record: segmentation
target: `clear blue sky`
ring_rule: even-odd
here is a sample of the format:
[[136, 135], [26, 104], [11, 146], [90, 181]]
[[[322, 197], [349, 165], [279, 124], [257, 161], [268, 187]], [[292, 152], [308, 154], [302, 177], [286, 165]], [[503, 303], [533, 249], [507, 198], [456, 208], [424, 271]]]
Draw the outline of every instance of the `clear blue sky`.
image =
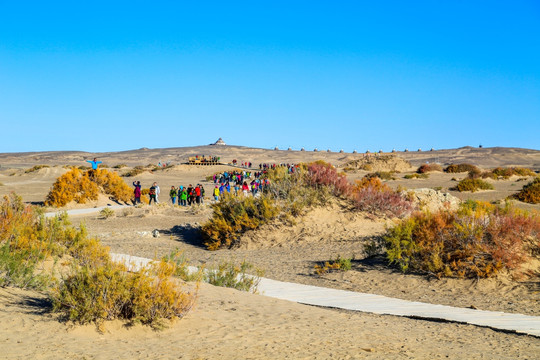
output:
[[293, 148], [371, 151], [462, 147], [466, 145], [507, 146], [540, 149], [540, 1], [252, 1], [14, 1], [0, 1], [0, 152], [59, 150], [107, 151], [201, 145], [223, 138], [228, 144], [268, 148]]

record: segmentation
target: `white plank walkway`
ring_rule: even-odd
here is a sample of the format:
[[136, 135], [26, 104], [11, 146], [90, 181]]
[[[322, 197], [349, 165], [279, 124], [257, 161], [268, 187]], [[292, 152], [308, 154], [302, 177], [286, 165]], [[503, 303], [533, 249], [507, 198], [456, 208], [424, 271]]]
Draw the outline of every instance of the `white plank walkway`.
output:
[[[540, 337], [540, 316], [533, 316], [518, 314], [470, 309], [403, 300], [372, 294], [354, 292], [279, 281], [262, 277], [258, 287], [258, 292], [265, 296], [311, 305], [388, 315], [411, 317], [423, 319], [435, 319], [481, 326]], [[112, 260], [128, 264], [129, 270], [135, 270], [145, 266], [152, 260], [123, 254], [111, 254]], [[189, 269], [197, 270], [193, 266]]]
[[48, 218], [51, 217], [62, 214], [64, 212], [65, 212], [69, 215], [84, 215], [88, 214], [97, 213], [104, 209], [104, 208], [108, 208], [114, 210], [123, 208], [127, 207], [131, 207], [128, 205], [112, 205], [108, 206], [104, 206], [92, 208], [89, 208], [75, 209], [63, 211], [49, 212], [45, 213], [44, 216]]

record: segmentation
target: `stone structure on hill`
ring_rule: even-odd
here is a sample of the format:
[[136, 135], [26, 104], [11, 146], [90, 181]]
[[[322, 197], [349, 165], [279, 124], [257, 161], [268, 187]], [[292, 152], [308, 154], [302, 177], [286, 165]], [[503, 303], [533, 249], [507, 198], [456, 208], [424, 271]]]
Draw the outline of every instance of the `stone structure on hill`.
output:
[[212, 145], [225, 146], [226, 144], [221, 137], [214, 143], [209, 145]]

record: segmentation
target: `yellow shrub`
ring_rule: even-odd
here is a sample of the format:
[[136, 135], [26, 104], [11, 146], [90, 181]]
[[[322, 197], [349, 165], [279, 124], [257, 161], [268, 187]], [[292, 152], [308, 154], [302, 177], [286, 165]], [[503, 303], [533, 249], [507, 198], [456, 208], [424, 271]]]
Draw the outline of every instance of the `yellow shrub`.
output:
[[111, 172], [105, 169], [82, 171], [77, 168], [73, 168], [58, 178], [54, 184], [46, 199], [45, 204], [49, 206], [61, 207], [66, 205], [72, 201], [83, 204], [89, 200], [97, 200], [100, 192], [110, 195], [114, 199], [118, 201], [128, 202], [132, 196], [132, 190], [115, 172]]

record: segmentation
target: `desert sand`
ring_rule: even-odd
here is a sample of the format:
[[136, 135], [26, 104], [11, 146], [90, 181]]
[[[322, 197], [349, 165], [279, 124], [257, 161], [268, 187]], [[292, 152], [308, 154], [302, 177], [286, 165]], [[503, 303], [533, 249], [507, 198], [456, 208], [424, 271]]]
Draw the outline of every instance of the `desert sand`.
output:
[[[503, 274], [496, 279], [473, 280], [451, 279], [439, 280], [416, 274], [403, 274], [385, 266], [381, 258], [366, 258], [364, 246], [371, 237], [380, 235], [393, 219], [377, 219], [349, 211], [345, 205], [337, 202], [309, 212], [292, 226], [272, 224], [252, 234], [246, 234], [239, 247], [211, 252], [202, 248], [196, 228], [212, 214], [208, 206], [187, 209], [169, 206], [167, 194], [171, 185], [203, 184], [209, 194], [212, 184], [205, 180], [208, 175], [231, 168], [227, 166], [182, 166], [189, 156], [200, 154], [220, 156], [223, 161], [251, 161], [256, 167], [260, 163], [292, 163], [322, 159], [343, 168], [352, 161], [364, 159], [367, 155], [333, 152], [265, 150], [231, 146], [217, 147], [207, 146], [194, 148], [148, 149], [114, 153], [93, 154], [80, 152], [0, 154], [0, 195], [15, 191], [28, 203], [42, 203], [55, 179], [67, 170], [62, 165], [87, 165], [84, 160], [96, 157], [111, 167], [118, 164], [133, 166], [168, 162], [174, 167], [125, 178], [127, 184], [139, 179], [145, 188], [156, 180], [162, 188], [161, 206], [119, 209], [114, 217], [101, 220], [97, 214], [72, 217], [74, 225], [84, 222], [91, 235], [97, 236], [114, 252], [146, 257], [159, 257], [180, 249], [193, 265], [210, 265], [229, 260], [246, 260], [264, 271], [267, 278], [378, 294], [405, 299], [456, 306], [536, 315], [540, 314], [539, 261], [531, 262], [529, 271], [536, 276], [514, 279]], [[0, 288], [0, 345], [5, 358], [93, 358], [233, 359], [426, 358], [472, 358], [531, 359], [540, 357], [540, 339], [473, 326], [350, 312], [306, 306], [203, 284], [196, 307], [184, 318], [163, 331], [155, 331], [143, 326], [125, 328], [119, 323], [109, 323], [105, 334], [98, 333], [94, 326], [80, 326], [61, 322], [48, 312], [50, 306], [39, 292]], [[540, 150], [489, 148], [462, 148], [453, 150], [395, 153], [412, 164], [386, 183], [393, 187], [450, 189], [464, 174], [432, 173], [428, 179], [403, 179], [404, 174], [411, 173], [425, 161], [445, 164], [466, 162], [485, 168], [500, 166], [524, 166], [540, 171]], [[521, 189], [528, 179], [513, 178], [493, 182], [495, 190], [472, 193], [449, 192], [460, 199], [501, 200]], [[354, 257], [353, 270], [319, 276], [314, 274], [314, 265], [337, 256]], [[103, 196], [97, 202], [77, 206], [90, 207], [114, 203]], [[360, 170], [348, 171], [349, 179], [359, 179], [368, 172]], [[49, 166], [28, 174], [24, 171], [39, 163]], [[540, 206], [518, 203], [520, 207], [539, 212]], [[158, 229], [161, 237], [153, 238], [150, 232]]]

